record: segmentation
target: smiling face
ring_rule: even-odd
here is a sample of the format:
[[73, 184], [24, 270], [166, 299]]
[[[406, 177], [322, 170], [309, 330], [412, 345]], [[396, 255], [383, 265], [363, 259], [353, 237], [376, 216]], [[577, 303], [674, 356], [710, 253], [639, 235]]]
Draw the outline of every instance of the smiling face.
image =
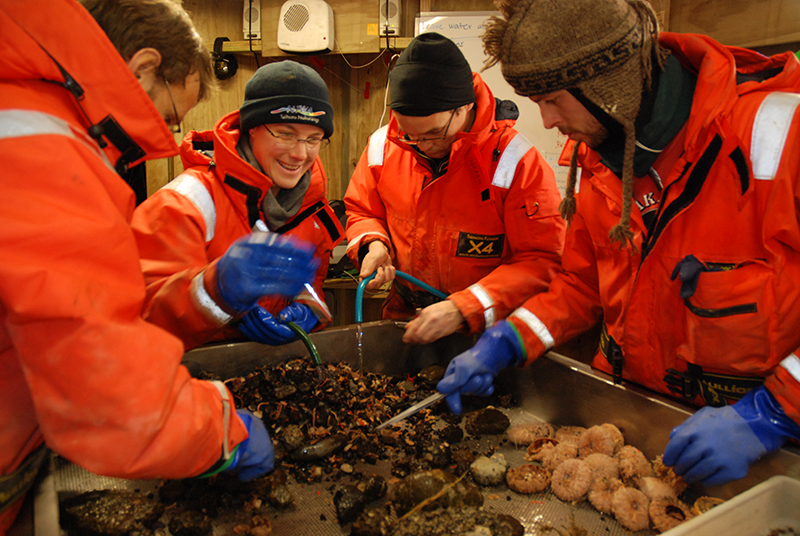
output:
[[608, 136], [608, 130], [566, 89], [529, 98], [539, 106], [544, 127], [549, 129], [554, 127], [574, 141], [583, 142], [592, 149], [598, 148]]
[[[318, 140], [322, 140], [324, 133], [322, 128], [311, 125], [291, 123], [279, 123], [259, 126], [249, 131], [253, 153], [265, 174], [271, 178], [273, 183], [273, 188], [288, 189], [295, 187], [303, 175], [310, 169], [319, 153], [321, 145]], [[311, 145], [303, 140], [312, 140]]]

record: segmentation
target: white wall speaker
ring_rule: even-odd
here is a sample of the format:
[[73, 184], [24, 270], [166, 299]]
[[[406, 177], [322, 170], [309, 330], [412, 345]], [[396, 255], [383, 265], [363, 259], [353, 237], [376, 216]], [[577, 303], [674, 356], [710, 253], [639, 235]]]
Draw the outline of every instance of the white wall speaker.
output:
[[380, 0], [379, 5], [379, 36], [399, 36], [401, 31], [400, 24], [401, 17], [400, 0]]
[[243, 11], [243, 35], [245, 40], [254, 39], [261, 39], [261, 0], [244, 0]]
[[301, 53], [327, 53], [334, 49], [334, 20], [332, 8], [323, 0], [288, 0], [282, 6], [278, 23], [277, 44], [280, 49], [286, 52]]

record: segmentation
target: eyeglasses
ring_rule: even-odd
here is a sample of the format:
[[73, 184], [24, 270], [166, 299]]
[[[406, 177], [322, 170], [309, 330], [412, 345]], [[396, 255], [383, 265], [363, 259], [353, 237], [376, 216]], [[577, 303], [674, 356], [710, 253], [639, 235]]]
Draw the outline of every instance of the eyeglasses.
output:
[[301, 139], [292, 133], [284, 132], [272, 132], [266, 125], [262, 125], [272, 136], [278, 140], [277, 144], [286, 150], [292, 149], [300, 142], [304, 142], [309, 150], [315, 149], [321, 147], [325, 147], [330, 143], [330, 139], [320, 138], [311, 138]]
[[170, 131], [174, 134], [181, 133], [181, 127], [180, 120], [174, 100], [172, 96], [169, 84], [165, 77], [161, 75], [161, 77], [164, 82], [167, 89], [170, 100], [173, 108], [175, 124], [172, 124], [171, 120], [167, 120], [167, 125]]
[[442, 136], [434, 138], [419, 138], [415, 140], [409, 139], [407, 134], [403, 133], [397, 137], [397, 140], [405, 144], [415, 146], [421, 143], [430, 143], [443, 140], [447, 138], [448, 132], [453, 118], [457, 109], [451, 111], [451, 116], [446, 125]]

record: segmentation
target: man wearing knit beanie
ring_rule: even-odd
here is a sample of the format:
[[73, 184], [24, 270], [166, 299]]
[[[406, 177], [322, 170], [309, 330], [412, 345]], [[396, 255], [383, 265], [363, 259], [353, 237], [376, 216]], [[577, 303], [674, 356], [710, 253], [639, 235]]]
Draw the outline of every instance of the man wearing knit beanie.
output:
[[366, 289], [376, 288], [393, 280], [391, 291], [383, 307], [383, 318], [408, 318], [420, 313], [406, 326], [405, 343], [428, 343], [460, 330], [477, 334], [506, 316], [530, 296], [546, 289], [559, 262], [565, 226], [558, 213], [559, 195], [552, 170], [535, 148], [513, 128], [518, 112], [513, 102], [496, 100], [481, 77], [474, 73], [455, 42], [433, 31], [416, 36], [400, 56], [389, 76], [390, 122], [370, 137], [346, 192], [348, 253], [360, 270], [361, 279], [376, 275]]
[[800, 264], [800, 161], [792, 148], [799, 144], [800, 63], [791, 51], [771, 57], [734, 47], [725, 47], [703, 35], [659, 33], [653, 10], [642, 0], [506, 0], [499, 6], [503, 17], [492, 20], [484, 36], [485, 49], [517, 93], [538, 102], [545, 128], [557, 128], [572, 139], [561, 158], [571, 169], [562, 212], [570, 223], [561, 271], [546, 292], [530, 299], [504, 322], [487, 331], [472, 350], [454, 359], [439, 387], [458, 410], [459, 393], [491, 393], [493, 376], [506, 366], [528, 364], [553, 347], [602, 321], [603, 334], [593, 365], [619, 382], [625, 379], [704, 408], [672, 431], [662, 459], [687, 481], [716, 486], [745, 476], [757, 458], [800, 436]]
[[[262, 65], [246, 84], [244, 102], [239, 110], [222, 117], [211, 131], [189, 132], [180, 147], [185, 171], [135, 209], [133, 224], [148, 292], [144, 318], [179, 336], [188, 350], [210, 340], [241, 338], [243, 334], [251, 340], [272, 345], [284, 344], [296, 339], [295, 332], [286, 324], [291, 321], [307, 332], [325, 326], [331, 319], [326, 306], [319, 299], [333, 248], [345, 234], [326, 199], [327, 179], [318, 155], [333, 132], [333, 111], [325, 81], [309, 66], [289, 60]], [[313, 285], [290, 297], [261, 292], [255, 300], [246, 300], [239, 281], [244, 273], [259, 270], [265, 259], [250, 258], [241, 241], [275, 240], [300, 244], [308, 254], [308, 279]], [[221, 283], [209, 291], [202, 283], [216, 273]]]

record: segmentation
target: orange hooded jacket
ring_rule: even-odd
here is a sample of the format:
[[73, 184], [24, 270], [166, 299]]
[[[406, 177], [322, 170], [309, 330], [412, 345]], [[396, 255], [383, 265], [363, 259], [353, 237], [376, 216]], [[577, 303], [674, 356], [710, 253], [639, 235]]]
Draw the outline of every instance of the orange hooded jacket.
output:
[[[583, 153], [576, 214], [568, 230], [561, 272], [548, 293], [532, 298], [508, 318], [523, 336], [528, 362], [595, 324], [602, 316], [605, 334], [621, 347], [621, 377], [661, 392], [699, 404], [730, 404], [762, 380], [792, 419], [800, 423], [800, 306], [800, 217], [800, 151], [800, 120], [797, 115], [800, 86], [800, 64], [791, 52], [768, 58], [751, 51], [721, 45], [703, 35], [661, 33], [661, 43], [687, 68], [698, 74], [691, 112], [682, 135], [672, 141], [680, 156], [671, 169], [661, 175], [664, 186], [655, 225], [643, 242], [644, 222], [636, 209], [630, 218], [636, 251], [610, 242], [608, 231], [620, 221], [622, 182], [600, 162], [598, 153], [588, 150]], [[672, 275], [676, 265], [691, 254], [703, 264], [694, 293], [685, 299], [680, 296], [682, 281]], [[608, 373], [614, 372], [608, 359], [599, 351], [593, 365]], [[736, 84], [737, 72], [751, 80]]]
[[[132, 222], [147, 286], [147, 297], [143, 317], [182, 338], [187, 350], [210, 340], [239, 338], [243, 336], [231, 323], [234, 318], [204, 296], [203, 277], [208, 265], [214, 266], [235, 240], [251, 232], [257, 219], [265, 220], [260, 205], [272, 185], [272, 180], [241, 158], [236, 149], [239, 138], [239, 111], [233, 111], [219, 120], [212, 131], [188, 133], [181, 145], [181, 155], [185, 171], [137, 207]], [[344, 232], [326, 199], [328, 181], [318, 157], [310, 170], [310, 183], [299, 210], [278, 232], [312, 243], [321, 262], [313, 285], [318, 296], [323, 296], [322, 285], [326, 276], [333, 247], [342, 239]], [[292, 301], [278, 296], [263, 299], [261, 304], [275, 317]], [[331, 321], [305, 291], [295, 300], [310, 306], [320, 319], [317, 330]]]
[[[57, 453], [95, 473], [126, 478], [181, 478], [200, 474], [220, 459], [224, 447], [231, 448], [248, 437], [245, 426], [235, 415], [223, 423], [223, 396], [231, 397], [222, 384], [195, 380], [180, 363], [184, 347], [178, 339], [140, 317], [146, 295], [135, 240], [128, 224], [134, 208], [134, 194], [113, 167], [176, 154], [178, 148], [160, 115], [108, 38], [82, 6], [73, 0], [25, 1], [1, 0], [0, 5], [0, 48], [6, 52], [0, 60], [0, 156], [4, 166], [0, 209], [0, 475], [9, 475], [43, 442]], [[131, 139], [126, 156], [110, 142], [104, 151], [86, 134], [89, 126], [55, 61], [83, 88], [82, 108], [92, 121], [114, 121]], [[21, 500], [0, 514], [0, 533], [7, 529]]]
[[[496, 101], [489, 88], [478, 74], [473, 73], [476, 98], [476, 116], [470, 132], [460, 132], [451, 148], [447, 172], [432, 181], [430, 166], [410, 147], [397, 141], [398, 125], [393, 115], [388, 125], [373, 133], [360, 159], [346, 192], [348, 253], [357, 265], [360, 247], [374, 240], [381, 240], [390, 251], [396, 268], [447, 294], [465, 318], [471, 333], [478, 333], [505, 317], [529, 297], [547, 289], [559, 266], [566, 225], [558, 212], [560, 197], [552, 170], [538, 151], [513, 128], [514, 120], [495, 120]], [[394, 292], [384, 307], [384, 318], [396, 318], [415, 314]]]

